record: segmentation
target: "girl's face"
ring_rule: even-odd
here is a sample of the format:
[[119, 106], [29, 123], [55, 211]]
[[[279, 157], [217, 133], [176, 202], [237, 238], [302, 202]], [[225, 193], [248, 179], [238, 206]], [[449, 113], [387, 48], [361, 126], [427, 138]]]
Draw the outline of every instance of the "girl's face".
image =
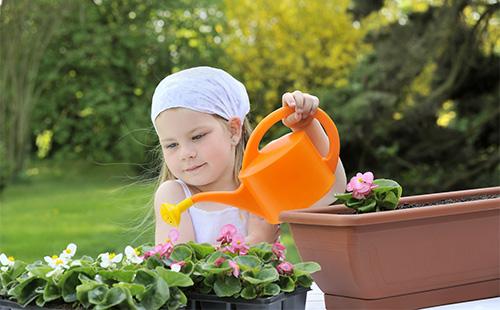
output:
[[232, 143], [230, 131], [212, 115], [183, 108], [174, 108], [166, 110], [159, 114], [155, 121], [164, 158], [167, 166], [174, 176], [193, 186], [200, 186], [207, 185], [228, 176], [232, 176], [234, 164], [234, 147]]

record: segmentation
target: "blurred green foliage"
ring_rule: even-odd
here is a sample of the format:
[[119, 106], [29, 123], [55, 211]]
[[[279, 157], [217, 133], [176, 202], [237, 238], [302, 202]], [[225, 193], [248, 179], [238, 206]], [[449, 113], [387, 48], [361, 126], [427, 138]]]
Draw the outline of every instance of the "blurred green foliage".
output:
[[213, 40], [217, 36], [216, 25], [222, 24], [221, 13], [215, 2], [185, 1], [130, 1], [90, 1], [80, 2], [77, 8], [64, 18], [63, 25], [56, 34], [43, 61], [40, 76], [48, 85], [42, 94], [33, 116], [33, 134], [37, 136], [48, 130], [53, 132], [50, 155], [59, 159], [84, 158], [99, 162], [121, 162], [142, 163], [146, 162], [144, 149], [156, 141], [149, 117], [150, 99], [155, 86], [165, 75], [183, 68], [201, 64], [216, 64], [223, 50]]
[[[95, 0], [78, 2], [71, 9], [60, 10], [62, 20], [45, 52], [37, 77], [42, 88], [31, 116], [31, 154], [57, 160], [82, 159], [98, 162], [115, 162], [138, 164], [138, 174], [153, 165], [151, 152], [157, 140], [149, 117], [151, 94], [159, 81], [172, 72], [198, 65], [210, 65], [226, 69], [248, 86], [254, 123], [281, 104], [279, 94], [297, 88], [318, 95], [324, 108], [336, 122], [341, 136], [341, 155], [349, 177], [359, 171], [373, 171], [376, 177], [395, 179], [404, 187], [404, 195], [453, 189], [498, 185], [500, 172], [499, 135], [499, 23], [498, 2], [464, 0], [450, 1], [342, 1], [336, 6], [326, 6], [323, 1], [286, 0], [286, 4], [252, 1], [184, 1]], [[276, 126], [268, 137], [273, 138], [283, 133], [283, 127]], [[0, 156], [8, 146], [3, 139], [0, 143]], [[15, 1], [5, 0], [3, 5], [17, 5]], [[53, 0], [54, 4], [63, 6], [66, 2]]]

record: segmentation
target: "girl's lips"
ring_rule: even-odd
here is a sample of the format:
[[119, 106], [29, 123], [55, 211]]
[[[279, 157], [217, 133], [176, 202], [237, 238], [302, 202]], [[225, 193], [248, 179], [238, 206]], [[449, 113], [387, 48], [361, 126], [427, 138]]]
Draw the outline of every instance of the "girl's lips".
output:
[[192, 172], [200, 168], [206, 164], [207, 163], [203, 163], [203, 164], [191, 167], [187, 169], [184, 170], [187, 172]]

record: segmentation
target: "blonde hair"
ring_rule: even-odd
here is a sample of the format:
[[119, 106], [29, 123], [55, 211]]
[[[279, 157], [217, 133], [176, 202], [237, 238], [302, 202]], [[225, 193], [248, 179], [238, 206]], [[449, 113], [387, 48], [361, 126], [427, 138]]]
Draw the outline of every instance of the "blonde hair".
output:
[[[235, 151], [235, 164], [233, 170], [233, 177], [237, 184], [239, 184], [238, 174], [241, 169], [244, 151], [247, 143], [252, 131], [252, 128], [246, 116], [243, 121], [241, 137], [239, 142], [236, 146]], [[161, 184], [167, 180], [171, 180], [175, 179], [175, 177], [168, 168], [163, 158], [161, 151], [160, 150], [161, 162], [160, 171], [155, 191], [156, 191]], [[227, 126], [227, 120], [217, 115], [212, 115], [225, 126]]]

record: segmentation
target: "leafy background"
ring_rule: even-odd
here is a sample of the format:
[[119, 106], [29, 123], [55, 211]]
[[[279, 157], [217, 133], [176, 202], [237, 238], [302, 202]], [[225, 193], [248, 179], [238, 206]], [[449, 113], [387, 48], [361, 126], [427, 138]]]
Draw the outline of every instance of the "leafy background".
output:
[[[341, 140], [341, 156], [349, 177], [359, 171], [373, 171], [375, 176], [398, 180], [405, 195], [500, 185], [499, 22], [498, 1], [444, 0], [329, 1], [309, 0], [264, 1], [260, 0], [169, 1], [109, 0], [79, 1], [45, 0], [4, 0], [0, 6], [0, 192], [0, 251], [22, 258], [31, 259], [58, 251], [71, 241], [79, 243], [82, 251], [89, 255], [108, 250], [122, 251], [126, 244], [153, 240], [151, 230], [135, 229], [142, 219], [151, 224], [148, 217], [158, 164], [157, 140], [149, 118], [150, 100], [155, 86], [166, 75], [191, 66], [206, 65], [224, 68], [247, 85], [252, 107], [251, 118], [254, 125], [281, 104], [281, 93], [297, 89], [318, 95], [322, 108], [330, 114], [339, 128]], [[282, 126], [275, 126], [266, 137], [272, 139], [286, 132]]]

